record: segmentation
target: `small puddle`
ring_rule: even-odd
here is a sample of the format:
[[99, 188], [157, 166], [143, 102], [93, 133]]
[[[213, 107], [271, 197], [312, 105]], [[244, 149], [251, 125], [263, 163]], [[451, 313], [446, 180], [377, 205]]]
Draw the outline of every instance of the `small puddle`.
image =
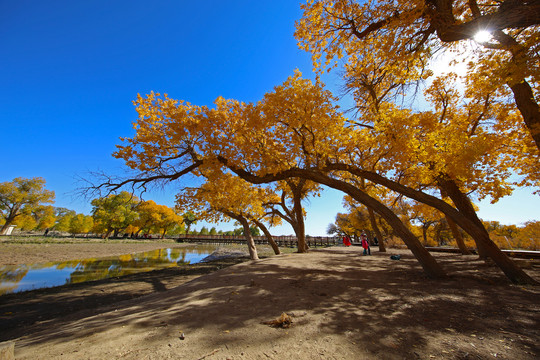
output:
[[160, 249], [146, 252], [122, 255], [114, 257], [85, 259], [24, 265], [4, 266], [0, 268], [0, 295], [31, 290], [58, 286], [121, 276], [181, 265], [197, 263], [209, 255], [215, 250], [214, 246], [203, 245], [190, 247]]

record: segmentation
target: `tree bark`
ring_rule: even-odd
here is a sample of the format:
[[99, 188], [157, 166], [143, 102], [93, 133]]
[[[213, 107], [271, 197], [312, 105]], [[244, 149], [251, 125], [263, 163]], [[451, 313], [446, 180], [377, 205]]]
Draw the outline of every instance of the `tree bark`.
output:
[[6, 221], [4, 225], [1, 227], [0, 231], [0, 235], [5, 235], [9, 226], [11, 225], [11, 222]]
[[15, 206], [11, 208], [9, 213], [5, 219], [5, 224], [1, 227], [0, 231], [0, 235], [5, 235], [9, 226], [10, 226], [15, 219], [20, 214], [19, 212], [20, 206], [15, 205]]
[[298, 253], [304, 253], [308, 252], [308, 248], [305, 237], [305, 227], [303, 210], [301, 205], [302, 191], [305, 180], [300, 180], [301, 184], [295, 187], [291, 187], [293, 194], [293, 209], [295, 217], [296, 222], [296, 226], [294, 228], [297, 237], [298, 243]]
[[[449, 216], [445, 214], [445, 218], [450, 228], [454, 238], [463, 256], [464, 255], [472, 255], [472, 253], [466, 246], [457, 225]], [[443, 189], [439, 189], [441, 193], [441, 198], [443, 199], [447, 198], [447, 194]]]
[[454, 238], [463, 256], [464, 255], [472, 255], [472, 252], [467, 248], [465, 244], [462, 236], [456, 224], [451, 218], [446, 215], [445, 214], [446, 220], [450, 228]]
[[521, 113], [525, 123], [537, 147], [540, 152], [540, 107], [535, 100], [532, 90], [528, 82], [524, 80], [511, 86], [510, 87], [514, 95], [515, 102], [517, 107]]
[[273, 212], [286, 221], [292, 226], [297, 238], [298, 253], [304, 253], [308, 251], [308, 247], [305, 238], [305, 227], [303, 211], [301, 203], [301, 200], [303, 196], [304, 186], [307, 179], [298, 178], [299, 182], [297, 185], [292, 178], [286, 177], [281, 180], [285, 180], [292, 194], [293, 202], [293, 206], [292, 210], [288, 208], [285, 200], [287, 195], [286, 190], [282, 192], [280, 205], [285, 213], [285, 215], [278, 210], [274, 209]]
[[243, 227], [244, 231], [244, 235], [246, 239], [251, 260], [257, 260], [259, 259], [257, 251], [251, 232], [248, 220], [243, 216], [224, 211], [225, 214], [234, 219], [238, 221]]
[[469, 232], [466, 227], [460, 226], [472, 236], [477, 243], [479, 252], [481, 250], [494, 261], [512, 282], [522, 284], [538, 284], [535, 280], [530, 277], [520, 268], [505, 254], [499, 249], [495, 243], [491, 240], [487, 231], [481, 222], [473, 208], [469, 198], [463, 194], [457, 185], [453, 180], [444, 179], [440, 179], [440, 185], [452, 200], [458, 209], [466, 214], [468, 219], [473, 221], [475, 229], [469, 229], [474, 235]]
[[[479, 220], [473, 207], [473, 218], [469, 218], [468, 213], [463, 213], [462, 209], [456, 209], [442, 200], [433, 196], [406, 186], [386, 178], [376, 173], [364, 170], [348, 164], [327, 164], [327, 170], [337, 170], [346, 171], [354, 175], [365, 178], [375, 183], [386, 187], [408, 197], [433, 207], [447, 215], [453, 220], [474, 239], [478, 246], [479, 252], [484, 251], [494, 260], [497, 265], [513, 283], [524, 284], [539, 284], [517, 266], [493, 243], [483, 225]], [[315, 171], [313, 170], [300, 170], [300, 172], [307, 171]], [[291, 171], [297, 176], [298, 171]], [[466, 196], [459, 191], [459, 194]], [[475, 216], [478, 221], [474, 221]]]
[[259, 259], [256, 247], [253, 238], [251, 234], [250, 227], [248, 221], [243, 217], [239, 217], [240, 221], [244, 229], [244, 235], [246, 238], [248, 246], [248, 250], [250, 255], [251, 260], [257, 260]]
[[428, 276], [434, 278], [442, 278], [446, 276], [445, 272], [432, 256], [421, 244], [418, 240], [393, 212], [388, 208], [377, 200], [373, 198], [354, 186], [342, 181], [320, 174], [311, 174], [312, 180], [347, 193], [357, 201], [372, 209], [382, 216], [404, 242], [414, 255], [421, 265]]
[[276, 242], [274, 241], [273, 237], [266, 226], [261, 222], [257, 220], [253, 219], [251, 220], [262, 230], [271, 246], [275, 254], [276, 255], [280, 255], [281, 253], [279, 248]]
[[[438, 181], [439, 186], [446, 196], [448, 195], [458, 210], [462, 213], [478, 227], [484, 239], [487, 238], [490, 242], [489, 234], [481, 221], [478, 217], [476, 212], [468, 196], [463, 193], [457, 184], [453, 180], [440, 177]], [[477, 245], [478, 250], [478, 254], [481, 259], [485, 259], [489, 257], [489, 253], [484, 244], [484, 241], [473, 236], [473, 239]]]
[[433, 4], [435, 8], [431, 15], [431, 24], [435, 27], [439, 39], [444, 42], [453, 42], [468, 39], [473, 39], [478, 29], [503, 30], [510, 28], [523, 28], [540, 24], [540, 3], [537, 1], [503, 1], [497, 10], [492, 13], [479, 16], [469, 21], [463, 22], [456, 21], [453, 12], [452, 1], [444, 0], [431, 0], [425, 2], [428, 4]]
[[386, 252], [386, 248], [384, 244], [384, 240], [381, 232], [377, 224], [374, 211], [370, 208], [367, 208], [371, 225], [372, 228], [378, 240], [379, 252]]

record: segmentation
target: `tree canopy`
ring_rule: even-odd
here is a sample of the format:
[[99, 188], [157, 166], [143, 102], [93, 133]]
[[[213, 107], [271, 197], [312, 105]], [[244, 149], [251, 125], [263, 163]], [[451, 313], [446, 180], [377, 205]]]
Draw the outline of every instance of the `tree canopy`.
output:
[[[304, 16], [297, 24], [297, 35], [303, 48], [312, 52], [315, 65], [320, 71], [336, 66], [329, 61], [343, 59], [345, 83], [356, 99], [357, 117], [347, 118], [336, 104], [336, 99], [317, 77], [314, 82], [303, 78], [299, 72], [269, 92], [257, 103], [244, 103], [238, 100], [217, 98], [213, 108], [195, 105], [156, 93], [138, 97], [135, 103], [139, 115], [135, 124], [136, 134], [131, 138], [124, 138], [114, 154], [137, 172], [137, 177], [109, 185], [113, 189], [129, 183], [143, 187], [157, 180], [173, 181], [189, 173], [207, 176], [210, 183], [217, 178], [210, 175], [231, 172], [253, 184], [302, 179], [339, 189], [383, 218], [411, 249], [429, 275], [442, 277], [445, 273], [420, 243], [409, 227], [394, 213], [378, 188], [382, 187], [435, 208], [468, 233], [474, 239], [482, 257], [491, 257], [514, 282], [532, 282], [529, 277], [500, 252], [476, 214], [472, 199], [488, 196], [495, 200], [510, 193], [514, 185], [527, 183], [538, 186], [538, 149], [534, 143], [535, 128], [519, 104], [520, 96], [508, 101], [509, 93], [524, 84], [536, 91], [537, 77], [521, 61], [511, 77], [499, 77], [497, 67], [483, 58], [487, 53], [502, 57], [497, 64], [514, 66], [514, 57], [505, 58], [509, 49], [485, 49], [476, 53], [476, 62], [470, 64], [466, 76], [449, 73], [433, 79], [428, 65], [438, 47], [450, 47], [448, 34], [481, 15], [467, 13], [474, 3], [449, 2], [451, 7], [465, 13], [457, 20], [446, 19], [442, 28], [434, 14], [446, 14], [441, 4], [412, 1], [358, 3], [354, 1], [311, 1], [304, 5]], [[400, 101], [408, 92], [407, 87], [428, 79], [432, 82], [424, 91], [429, 105], [420, 111]], [[515, 24], [496, 30], [525, 43], [536, 36], [534, 23], [521, 28]], [[537, 55], [534, 51], [523, 57], [529, 65]], [[483, 3], [479, 5], [487, 16], [493, 12]], [[523, 174], [517, 181], [509, 177], [513, 173]], [[481, 65], [492, 71], [481, 76]], [[464, 91], [454, 85], [460, 82], [465, 84]]]
[[20, 177], [8, 182], [0, 183], [0, 216], [5, 220], [4, 224], [0, 230], [0, 234], [4, 234], [7, 229], [13, 222], [16, 218], [25, 212], [29, 214], [39, 206], [43, 204], [53, 203], [55, 196], [54, 192], [45, 189], [45, 179], [38, 177], [30, 179]]
[[[513, 104], [519, 111], [538, 150], [540, 146], [539, 67], [540, 5], [537, 0], [517, 1], [412, 0], [385, 1], [317, 0], [301, 5], [304, 11], [303, 16], [297, 23], [296, 35], [302, 48], [312, 53], [315, 68], [320, 70], [337, 65], [340, 58], [345, 61], [345, 77], [349, 79], [349, 86], [356, 88], [359, 81], [372, 84], [389, 81], [395, 85], [379, 95], [384, 96], [401, 91], [405, 85], [426, 78], [431, 74], [427, 66], [440, 48], [463, 52], [464, 44], [478, 38], [479, 31], [490, 33], [487, 40], [480, 40], [474, 47], [475, 51], [467, 51], [467, 87], [469, 91], [506, 99], [513, 96]], [[383, 70], [384, 76], [373, 76], [374, 70]]]
[[107, 239], [112, 232], [115, 236], [120, 231], [124, 229], [134, 222], [139, 216], [135, 208], [140, 200], [128, 192], [123, 191], [118, 194], [112, 194], [106, 197], [94, 199], [91, 203], [93, 207], [92, 214], [96, 228], [105, 232], [105, 236]]

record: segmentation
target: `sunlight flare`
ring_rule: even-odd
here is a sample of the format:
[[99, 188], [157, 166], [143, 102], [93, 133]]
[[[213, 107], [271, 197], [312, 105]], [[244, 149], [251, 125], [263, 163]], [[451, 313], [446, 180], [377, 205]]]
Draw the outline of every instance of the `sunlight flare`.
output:
[[474, 39], [476, 42], [481, 44], [484, 43], [491, 41], [492, 37], [491, 33], [489, 31], [485, 30], [480, 30], [475, 34]]

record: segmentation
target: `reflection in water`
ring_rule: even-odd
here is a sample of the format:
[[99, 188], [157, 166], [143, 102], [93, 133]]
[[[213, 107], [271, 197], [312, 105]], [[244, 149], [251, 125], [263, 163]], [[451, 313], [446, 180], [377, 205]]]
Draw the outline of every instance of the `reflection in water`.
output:
[[197, 263], [216, 250], [214, 246], [203, 245], [178, 248], [169, 248], [140, 253], [123, 255], [115, 257], [97, 259], [93, 258], [81, 260], [73, 260], [61, 262], [54, 262], [25, 265], [8, 266], [0, 267], [0, 295], [10, 293], [82, 282], [120, 276], [180, 265]]

